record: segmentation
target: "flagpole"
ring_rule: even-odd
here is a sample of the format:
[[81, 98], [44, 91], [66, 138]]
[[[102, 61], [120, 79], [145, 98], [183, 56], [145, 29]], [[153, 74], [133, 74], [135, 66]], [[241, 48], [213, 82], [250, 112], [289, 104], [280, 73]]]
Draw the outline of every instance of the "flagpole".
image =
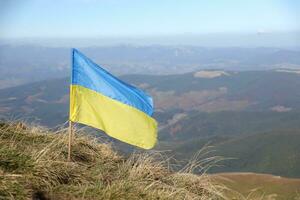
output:
[[[70, 94], [69, 111], [69, 124], [68, 131], [69, 135], [68, 152], [68, 159], [67, 157], [68, 162], [71, 162], [71, 151], [73, 139], [73, 125], [71, 119], [70, 121], [71, 111], [71, 101], [72, 103], [71, 96], [72, 92], [72, 88], [70, 85]], [[72, 49], [71, 52], [71, 83], [72, 85], [73, 73], [74, 57], [74, 49]]]
[[69, 126], [68, 130], [69, 134], [69, 138], [68, 151], [68, 162], [71, 162], [71, 151], [73, 139], [73, 128], [72, 121], [69, 120]]

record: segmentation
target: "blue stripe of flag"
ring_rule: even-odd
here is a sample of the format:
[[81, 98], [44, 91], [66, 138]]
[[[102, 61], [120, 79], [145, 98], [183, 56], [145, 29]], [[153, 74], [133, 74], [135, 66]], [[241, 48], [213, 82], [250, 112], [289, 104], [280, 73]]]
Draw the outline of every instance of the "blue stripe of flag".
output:
[[136, 108], [150, 116], [153, 114], [153, 101], [151, 97], [141, 90], [122, 81], [111, 74], [96, 64], [76, 49], [72, 49], [72, 75], [71, 84], [75, 85], [79, 85], [95, 91], [113, 99], [121, 102], [128, 105]]

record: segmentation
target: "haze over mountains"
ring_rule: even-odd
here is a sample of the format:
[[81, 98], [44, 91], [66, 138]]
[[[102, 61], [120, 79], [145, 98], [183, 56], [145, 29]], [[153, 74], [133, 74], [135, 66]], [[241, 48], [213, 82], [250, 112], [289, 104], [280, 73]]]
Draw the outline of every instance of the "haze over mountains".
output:
[[[211, 172], [242, 171], [248, 171], [295, 177], [300, 177], [299, 165], [300, 159], [299, 149], [300, 145], [300, 70], [294, 69], [276, 69], [272, 70], [252, 71], [217, 70], [199, 70], [191, 73], [167, 75], [124, 75], [119, 78], [144, 89], [153, 96], [156, 108], [154, 116], [159, 122], [159, 143], [156, 148], [162, 150], [171, 150], [170, 154], [179, 160], [184, 161], [190, 157], [206, 144], [210, 143], [216, 147], [214, 154], [224, 156], [231, 159], [224, 162], [221, 167], [215, 168]], [[68, 92], [69, 78], [59, 78], [17, 86], [0, 90], [0, 114], [2, 118], [11, 119], [24, 119], [52, 127], [66, 122], [68, 117]]]
[[[296, 48], [249, 48], [235, 47], [227, 48], [188, 46], [163, 46], [159, 45], [145, 46], [121, 45], [123, 46], [89, 47], [79, 49], [91, 58], [97, 63], [103, 66], [115, 74], [179, 74], [196, 71], [200, 69], [250, 70], [261, 70], [283, 68], [293, 68], [300, 69], [300, 50]], [[58, 78], [68, 76], [70, 63], [70, 49], [61, 47], [46, 47], [25, 45], [21, 46], [17, 45], [0, 45], [0, 88], [10, 87], [34, 81], [45, 80], [51, 78]]]

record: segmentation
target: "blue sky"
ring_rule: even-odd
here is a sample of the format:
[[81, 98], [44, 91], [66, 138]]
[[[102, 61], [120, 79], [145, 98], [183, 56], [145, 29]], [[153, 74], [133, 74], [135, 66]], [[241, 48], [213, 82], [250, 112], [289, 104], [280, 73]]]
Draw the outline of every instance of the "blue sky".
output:
[[38, 38], [65, 38], [80, 37], [84, 38], [93, 37], [153, 36], [166, 35], [197, 34], [224, 33], [248, 33], [291, 32], [300, 30], [300, 1], [296, 0], [64, 0], [63, 0], [0, 0], [0, 28], [1, 26], [0, 38], [21, 38], [25, 37]]

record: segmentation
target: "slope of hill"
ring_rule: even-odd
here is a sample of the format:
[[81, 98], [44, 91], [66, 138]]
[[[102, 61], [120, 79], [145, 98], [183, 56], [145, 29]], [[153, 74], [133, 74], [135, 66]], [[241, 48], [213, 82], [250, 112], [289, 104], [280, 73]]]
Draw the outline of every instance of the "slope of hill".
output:
[[[219, 181], [223, 183], [227, 186], [234, 191], [238, 191], [243, 195], [249, 197], [246, 199], [255, 199], [259, 200], [259, 199], [288, 200], [296, 200], [300, 198], [300, 179], [290, 179], [278, 176], [274, 176], [266, 174], [244, 173], [224, 173], [215, 175], [215, 178]], [[236, 194], [229, 194], [230, 199], [235, 199]]]
[[222, 186], [210, 181], [210, 177], [204, 174], [200, 176], [194, 175], [190, 173], [175, 173], [166, 168], [162, 160], [158, 160], [159, 155], [151, 154], [134, 154], [127, 158], [122, 157], [112, 150], [108, 144], [98, 143], [90, 138], [79, 134], [75, 137], [72, 154], [72, 162], [66, 162], [67, 148], [67, 136], [64, 131], [53, 133], [37, 127], [29, 127], [22, 124], [8, 124], [0, 123], [0, 199], [35, 199], [39, 200], [48, 199], [101, 199], [105, 200], [110, 199], [171, 199], [225, 199]]
[[300, 139], [300, 129], [293, 130], [287, 129], [282, 130], [275, 130], [268, 132], [245, 136], [227, 137], [218, 136], [214, 137], [196, 139], [194, 138], [180, 145], [173, 145], [173, 149], [169, 146], [168, 148], [173, 151], [169, 153], [179, 160], [188, 159], [192, 157], [195, 152], [199, 151], [205, 144], [209, 143], [215, 148], [213, 153], [229, 159], [224, 160], [219, 166], [212, 169], [211, 172], [249, 172], [266, 173], [289, 177], [300, 177], [300, 167], [299, 169], [300, 161], [300, 147], [299, 143]]
[[[27, 126], [22, 123], [0, 123], [0, 199], [34, 199], [38, 200], [65, 199], [101, 199], [105, 200], [112, 199], [167, 199], [171, 200], [182, 199], [208, 200], [235, 199], [239, 200], [252, 199], [268, 200], [273, 199], [279, 200], [288, 199], [297, 199], [300, 183], [300, 179], [289, 179], [262, 174], [246, 173], [239, 173], [207, 174], [195, 175], [190, 172], [194, 170], [193, 165], [186, 166], [186, 170], [179, 173], [171, 171], [168, 162], [168, 158], [156, 152], [140, 153], [135, 153], [127, 157], [123, 157], [113, 150], [111, 145], [89, 137], [82, 132], [76, 131], [72, 153], [72, 162], [66, 162], [67, 152], [67, 137], [66, 130], [51, 132], [47, 128]], [[200, 168], [205, 166], [201, 164]]]

